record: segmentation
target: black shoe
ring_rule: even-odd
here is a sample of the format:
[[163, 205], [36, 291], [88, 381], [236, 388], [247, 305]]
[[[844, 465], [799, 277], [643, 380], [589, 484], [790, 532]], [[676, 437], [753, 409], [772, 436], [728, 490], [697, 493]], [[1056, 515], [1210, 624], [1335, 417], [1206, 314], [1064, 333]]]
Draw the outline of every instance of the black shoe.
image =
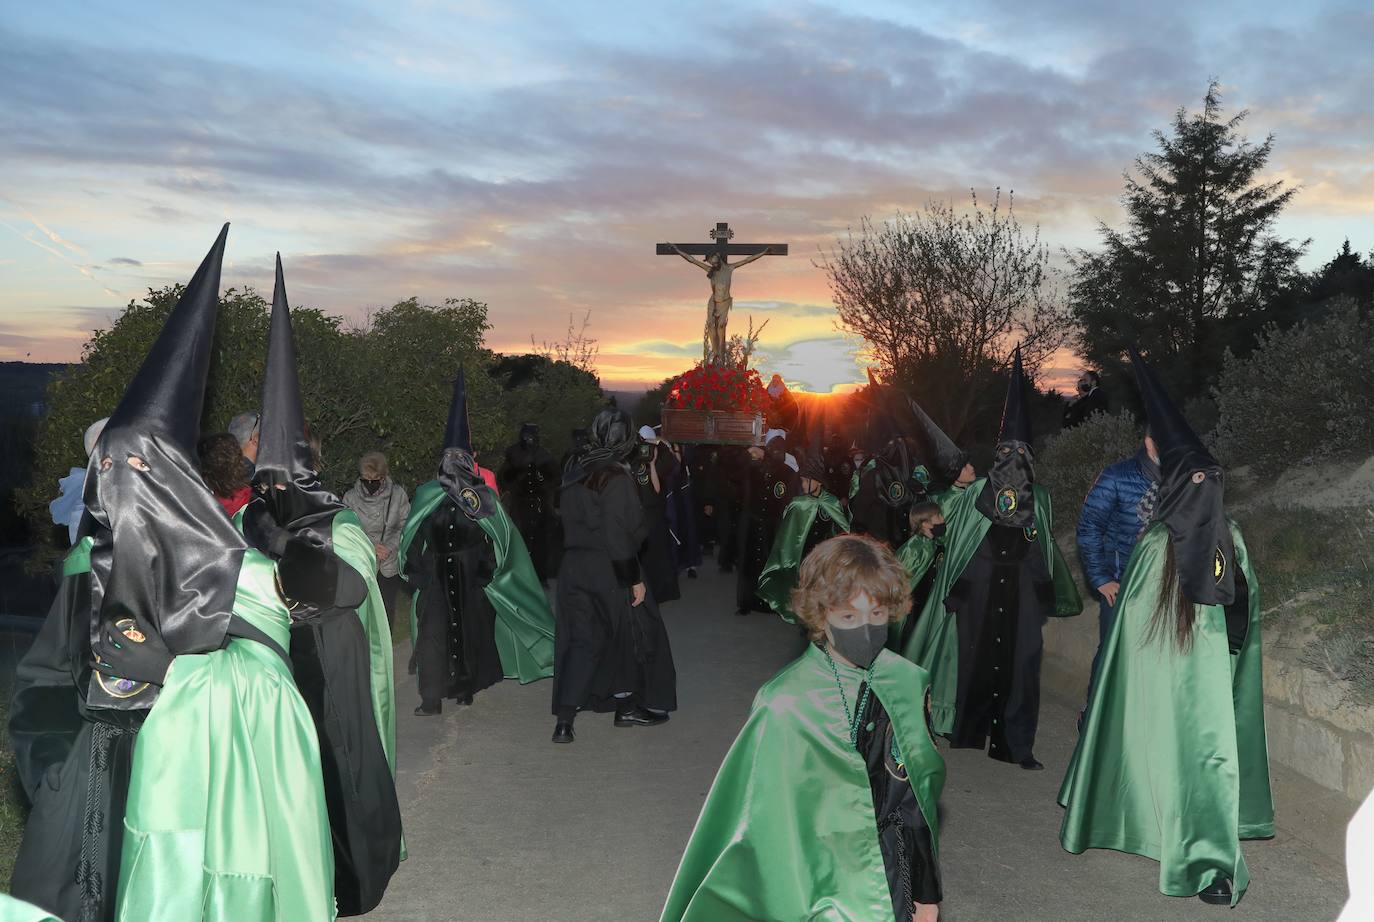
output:
[[461, 706], [471, 706], [473, 703], [473, 695], [469, 694], [457, 696], [455, 699], [455, 704]]
[[441, 713], [442, 703], [437, 701], [432, 703], [422, 702], [414, 711], [414, 716], [436, 716]]
[[694, 580], [698, 578], [698, 575], [696, 569], [690, 566], [687, 570], [687, 577]]
[[1032, 771], [1040, 771], [1044, 770], [1044, 765], [1032, 756], [1030, 756], [1018, 763], [1023, 770]]
[[556, 724], [552, 738], [552, 742], [558, 744], [568, 744], [573, 743], [575, 738], [572, 723], [559, 721]]
[[1225, 878], [1220, 878], [1214, 883], [1197, 894], [1200, 900], [1210, 905], [1222, 905], [1229, 906], [1232, 901], [1232, 890], [1230, 880]]
[[616, 727], [644, 726], [654, 726], [666, 722], [669, 718], [668, 714], [653, 712], [641, 707], [637, 707], [631, 710], [623, 712], [617, 711], [613, 722]]
[[735, 613], [738, 616], [746, 616], [750, 614], [750, 611], [746, 608], [738, 608]]

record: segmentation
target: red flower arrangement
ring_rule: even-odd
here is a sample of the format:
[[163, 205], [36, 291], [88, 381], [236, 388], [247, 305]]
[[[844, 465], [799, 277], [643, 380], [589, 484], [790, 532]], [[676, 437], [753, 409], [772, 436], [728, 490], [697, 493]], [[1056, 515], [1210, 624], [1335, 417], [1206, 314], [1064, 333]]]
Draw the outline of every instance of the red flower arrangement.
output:
[[729, 411], [750, 413], [757, 412], [766, 413], [773, 402], [756, 370], [731, 367], [698, 365], [675, 380], [665, 399], [665, 406], [674, 409]]

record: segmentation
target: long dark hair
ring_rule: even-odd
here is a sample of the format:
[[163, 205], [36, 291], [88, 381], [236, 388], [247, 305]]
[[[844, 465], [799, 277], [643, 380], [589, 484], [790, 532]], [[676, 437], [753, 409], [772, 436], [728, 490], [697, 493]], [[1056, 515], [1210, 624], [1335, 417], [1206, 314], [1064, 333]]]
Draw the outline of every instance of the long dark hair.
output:
[[1162, 640], [1171, 634], [1179, 651], [1186, 653], [1192, 646], [1196, 609], [1194, 603], [1185, 595], [1179, 576], [1175, 551], [1172, 541], [1167, 541], [1165, 559], [1161, 577], [1161, 586], [1156, 608], [1146, 634], [1147, 641]]

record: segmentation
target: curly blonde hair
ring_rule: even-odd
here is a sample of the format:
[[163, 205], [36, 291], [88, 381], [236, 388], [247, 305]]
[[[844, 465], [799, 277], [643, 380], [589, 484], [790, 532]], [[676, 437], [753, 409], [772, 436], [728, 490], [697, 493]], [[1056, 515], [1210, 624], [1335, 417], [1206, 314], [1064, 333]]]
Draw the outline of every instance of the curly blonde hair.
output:
[[828, 611], [847, 604], [862, 592], [888, 611], [891, 623], [902, 620], [911, 610], [911, 587], [908, 572], [885, 544], [864, 535], [841, 535], [822, 542], [807, 555], [800, 568], [799, 583], [791, 596], [791, 607], [808, 631], [812, 641], [823, 638]]

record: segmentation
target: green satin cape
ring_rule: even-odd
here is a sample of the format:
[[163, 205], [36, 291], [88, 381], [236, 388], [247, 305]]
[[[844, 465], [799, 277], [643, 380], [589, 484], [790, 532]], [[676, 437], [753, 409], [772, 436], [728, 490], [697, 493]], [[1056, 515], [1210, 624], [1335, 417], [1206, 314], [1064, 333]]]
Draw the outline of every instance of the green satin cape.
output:
[[[684, 854], [661, 917], [664, 922], [726, 922], [732, 920], [829, 920], [848, 922], [892, 922], [893, 907], [880, 846], [866, 762], [850, 742], [846, 711], [825, 653], [813, 645], [759, 690], [747, 721], [722, 763]], [[875, 661], [872, 687], [888, 713], [921, 810], [930, 827], [932, 846], [938, 851], [938, 803], [946, 768], [928, 731], [922, 706], [928, 683], [925, 671], [884, 650]], [[855, 706], [864, 671], [836, 664], [851, 708]]]
[[[523, 540], [501, 504], [494, 504], [493, 513], [476, 521], [492, 542], [497, 564], [496, 572], [484, 591], [496, 614], [494, 629], [495, 641], [505, 677], [525, 684], [552, 676], [554, 656], [554, 617]], [[399, 547], [399, 570], [404, 575], [406, 558], [423, 522], [447, 495], [435, 479], [417, 488]], [[412, 644], [418, 633], [416, 624], [419, 599], [418, 591], [412, 598], [411, 617]]]
[[[363, 577], [369, 594], [357, 612], [369, 640], [370, 690], [376, 724], [394, 778], [396, 770], [395, 755], [395, 706], [393, 660], [393, 646], [390, 627], [377, 579], [377, 567], [374, 545], [363, 530], [360, 521], [352, 510], [342, 509], [332, 519], [331, 539], [335, 553]], [[244, 508], [231, 518], [242, 533]]]
[[366, 535], [355, 513], [351, 510], [343, 510], [333, 517], [332, 540], [335, 553], [354, 568], [367, 583], [368, 597], [357, 611], [369, 641], [370, 689], [377, 726], [393, 777], [396, 771], [395, 752], [395, 708], [392, 637], [385, 606], [377, 580], [377, 566], [373, 542]]
[[1064, 849], [1077, 854], [1088, 848], [1107, 848], [1145, 856], [1160, 862], [1159, 890], [1166, 895], [1193, 896], [1222, 876], [1232, 880], [1233, 905], [1241, 899], [1250, 877], [1238, 840], [1274, 836], [1263, 706], [1259, 585], [1239, 529], [1232, 525], [1237, 563], [1249, 583], [1249, 630], [1240, 653], [1230, 655], [1223, 607], [1197, 605], [1192, 647], [1183, 653], [1172, 640], [1147, 637], [1158, 598], [1168, 539], [1166, 526], [1156, 524], [1138, 541], [1123, 576], [1113, 629], [1103, 646], [1097, 682], [1058, 800], [1067, 808], [1060, 836]]
[[785, 511], [767, 561], [760, 575], [756, 594], [787, 622], [796, 624], [796, 617], [790, 608], [791, 593], [797, 584], [801, 559], [808, 536], [818, 514], [823, 511], [836, 523], [840, 532], [847, 532], [850, 527], [850, 519], [841, 502], [829, 492], [822, 491], [819, 495], [801, 495], [791, 501]]
[[[334, 919], [334, 858], [322, 781], [319, 745], [311, 715], [298, 693], [288, 665], [277, 653], [255, 640], [231, 639], [225, 649], [174, 658], [161, 692], [140, 730], [135, 747], [127, 803], [116, 916], [118, 922], [311, 922]], [[289, 643], [289, 614], [275, 593], [272, 562], [252, 549], [243, 558], [234, 611], [285, 648]]]
[[[936, 733], [951, 733], [955, 717], [958, 680], [958, 634], [953, 614], [945, 609], [944, 602], [992, 524], [974, 505], [986, 482], [982, 477], [964, 490], [950, 490], [935, 496], [948, 525], [944, 541], [945, 556], [924, 609], [902, 652], [907, 658], [928, 670], [931, 676], [931, 714]], [[1083, 608], [1075, 581], [1053, 537], [1053, 512], [1049, 494], [1042, 486], [1034, 485], [1037, 538], [1053, 581], [1055, 598], [1054, 615], [1060, 617], [1078, 615]]]
[[7, 894], [0, 893], [0, 922], [61, 922], [45, 911], [31, 904], [12, 897]]

